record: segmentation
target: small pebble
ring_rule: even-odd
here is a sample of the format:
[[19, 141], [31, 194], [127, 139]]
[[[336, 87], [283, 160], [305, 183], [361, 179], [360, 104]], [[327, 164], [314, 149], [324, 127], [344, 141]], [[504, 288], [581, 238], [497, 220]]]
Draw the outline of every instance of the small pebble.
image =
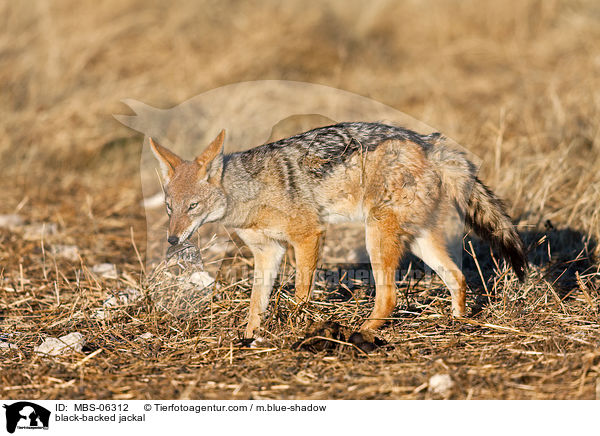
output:
[[46, 339], [38, 346], [34, 347], [34, 352], [38, 354], [42, 354], [50, 356], [56, 356], [72, 352], [81, 352], [85, 343], [84, 337], [81, 333], [75, 332], [56, 338], [50, 337]]
[[117, 295], [114, 295], [106, 299], [103, 304], [104, 307], [115, 307], [130, 304], [140, 299], [143, 295], [141, 291], [137, 289], [131, 288], [127, 288], [127, 289], [119, 291]]
[[48, 236], [56, 234], [58, 232], [58, 228], [56, 224], [52, 223], [36, 223], [28, 225], [22, 227], [23, 234], [23, 238], [28, 241], [38, 241]]
[[63, 258], [74, 262], [79, 260], [80, 255], [78, 247], [74, 245], [53, 245], [51, 249], [52, 254], [53, 254], [57, 257]]
[[0, 228], [7, 228], [11, 229], [15, 227], [21, 226], [23, 224], [23, 220], [22, 217], [16, 214], [2, 214], [4, 215], [0, 215]]
[[435, 374], [429, 379], [428, 388], [429, 392], [440, 395], [447, 398], [450, 394], [455, 384], [449, 374]]
[[128, 288], [120, 291], [116, 295], [112, 295], [106, 299], [103, 303], [103, 308], [97, 309], [93, 315], [93, 318], [101, 320], [107, 319], [109, 315], [110, 308], [113, 308], [130, 304], [142, 298], [143, 294], [140, 290], [132, 288]]
[[0, 349], [4, 349], [6, 350], [11, 349], [15, 349], [19, 348], [17, 346], [13, 344], [8, 342], [0, 341]]
[[92, 272], [98, 275], [103, 278], [110, 279], [118, 279], [117, 269], [115, 265], [110, 263], [102, 263], [92, 266]]

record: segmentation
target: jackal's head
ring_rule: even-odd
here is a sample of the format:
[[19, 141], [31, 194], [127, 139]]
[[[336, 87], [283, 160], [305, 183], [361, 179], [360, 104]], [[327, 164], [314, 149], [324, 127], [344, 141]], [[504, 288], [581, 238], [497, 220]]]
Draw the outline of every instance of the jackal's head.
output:
[[223, 129], [213, 142], [207, 147], [205, 151], [192, 161], [186, 161], [167, 149], [159, 145], [150, 137], [151, 148], [160, 164], [164, 181], [165, 200], [169, 221], [168, 242], [174, 245], [189, 238], [198, 227], [207, 222], [217, 221], [224, 216], [227, 204], [226, 196], [221, 184], [223, 169], [223, 144], [226, 132]]

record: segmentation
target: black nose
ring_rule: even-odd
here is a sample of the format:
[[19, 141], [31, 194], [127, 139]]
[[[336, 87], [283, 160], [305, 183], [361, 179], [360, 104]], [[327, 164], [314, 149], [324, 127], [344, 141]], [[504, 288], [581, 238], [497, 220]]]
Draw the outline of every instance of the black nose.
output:
[[168, 241], [171, 245], [175, 245], [178, 244], [179, 240], [180, 239], [176, 236], [170, 236], [169, 238], [168, 236]]

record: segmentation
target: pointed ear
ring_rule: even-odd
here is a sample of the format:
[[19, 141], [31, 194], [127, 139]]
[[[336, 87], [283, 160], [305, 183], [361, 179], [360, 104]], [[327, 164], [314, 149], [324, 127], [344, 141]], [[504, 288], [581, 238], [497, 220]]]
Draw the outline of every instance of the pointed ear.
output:
[[204, 172], [207, 179], [215, 179], [220, 180], [223, 168], [223, 145], [225, 137], [225, 130], [223, 129], [218, 135], [200, 155], [194, 161], [200, 166], [202, 172]]
[[149, 140], [151, 148], [155, 156], [159, 162], [161, 167], [163, 178], [165, 179], [165, 183], [167, 183], [173, 175], [176, 167], [184, 161], [178, 156], [164, 147], [163, 147], [157, 143], [150, 137]]

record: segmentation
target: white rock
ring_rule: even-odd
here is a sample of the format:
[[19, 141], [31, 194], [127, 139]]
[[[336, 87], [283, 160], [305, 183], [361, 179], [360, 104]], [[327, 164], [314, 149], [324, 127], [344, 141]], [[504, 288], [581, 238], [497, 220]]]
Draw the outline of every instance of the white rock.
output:
[[56, 356], [72, 352], [81, 352], [85, 342], [83, 334], [76, 332], [62, 336], [58, 339], [52, 337], [48, 338], [41, 344], [33, 349], [35, 353], [52, 356]]
[[137, 339], [146, 340], [147, 340], [153, 337], [154, 336], [153, 334], [149, 332], [145, 332], [137, 337]]
[[103, 263], [92, 266], [92, 272], [98, 275], [103, 278], [110, 279], [117, 279], [118, 277], [116, 265], [109, 263]]
[[103, 306], [109, 308], [113, 307], [117, 307], [121, 305], [120, 298], [117, 296], [112, 296], [108, 298], [103, 302]]
[[5, 214], [0, 216], [0, 228], [8, 228], [12, 230], [20, 232], [25, 240], [32, 241], [37, 241], [47, 236], [56, 234], [58, 231], [58, 226], [54, 223], [34, 223], [25, 225], [22, 217], [16, 214]]
[[117, 295], [114, 295], [106, 299], [103, 304], [104, 307], [114, 307], [126, 305], [130, 304], [140, 299], [143, 295], [141, 291], [137, 289], [131, 288], [127, 288], [127, 289], [119, 291]]
[[213, 284], [215, 280], [208, 272], [204, 271], [197, 271], [192, 273], [189, 277], [188, 282], [196, 286], [201, 289], [209, 286]]
[[108, 315], [107, 311], [106, 311], [102, 309], [97, 309], [93, 314], [92, 316], [94, 319], [103, 320], [107, 319]]
[[250, 348], [261, 348], [265, 346], [266, 341], [264, 338], [260, 337], [256, 337], [252, 342], [251, 341]]
[[428, 390], [431, 392], [445, 397], [449, 395], [455, 384], [449, 374], [435, 374], [429, 379], [429, 383]]
[[4, 215], [0, 215], [0, 228], [12, 228], [20, 226], [24, 223], [22, 217], [16, 214], [2, 214]]
[[126, 288], [125, 290], [119, 291], [119, 292], [118, 296], [122, 304], [130, 304], [136, 301], [141, 299], [143, 297], [143, 293], [138, 289], [132, 288]]
[[73, 245], [54, 245], [51, 247], [51, 251], [56, 257], [60, 257], [74, 262], [79, 260], [79, 250], [77, 246]]
[[17, 346], [13, 344], [8, 342], [0, 341], [0, 349], [4, 349], [6, 350], [11, 349], [15, 349], [19, 348]]
[[143, 294], [140, 290], [132, 288], [127, 288], [127, 289], [119, 291], [117, 295], [113, 295], [107, 298], [103, 303], [103, 308], [97, 309], [92, 315], [93, 319], [103, 320], [108, 319], [110, 315], [110, 309], [131, 304], [136, 301], [142, 298]]
[[30, 241], [38, 241], [45, 237], [56, 234], [58, 230], [56, 223], [34, 223], [22, 227], [23, 235], [23, 239]]

